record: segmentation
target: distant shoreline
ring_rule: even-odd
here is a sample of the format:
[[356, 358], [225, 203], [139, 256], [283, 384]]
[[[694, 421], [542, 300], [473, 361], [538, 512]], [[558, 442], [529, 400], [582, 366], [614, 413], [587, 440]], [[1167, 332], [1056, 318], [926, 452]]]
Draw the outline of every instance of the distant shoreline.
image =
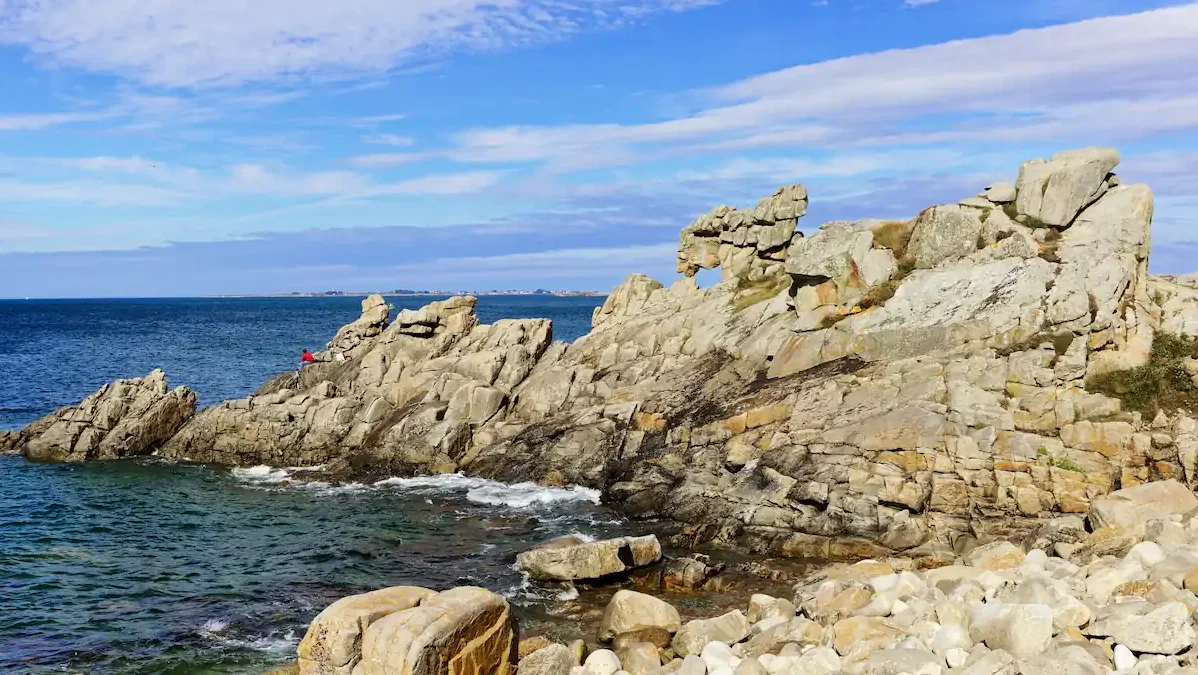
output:
[[228, 294], [196, 296], [202, 298], [238, 299], [243, 298], [319, 298], [342, 297], [365, 297], [376, 294], [388, 297], [443, 297], [466, 296], [511, 296], [534, 297], [605, 297], [609, 293], [597, 291], [559, 291], [537, 292], [507, 291], [442, 291], [414, 292], [357, 291], [351, 292], [300, 293], [300, 292], [274, 294]]

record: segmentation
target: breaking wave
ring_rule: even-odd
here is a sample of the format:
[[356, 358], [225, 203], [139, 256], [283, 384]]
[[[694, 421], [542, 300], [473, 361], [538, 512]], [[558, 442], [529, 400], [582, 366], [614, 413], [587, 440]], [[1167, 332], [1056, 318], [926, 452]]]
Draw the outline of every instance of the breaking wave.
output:
[[394, 477], [382, 480], [370, 485], [358, 483], [336, 484], [320, 481], [294, 480], [297, 473], [318, 471], [321, 467], [299, 468], [277, 468], [262, 465], [248, 468], [234, 468], [230, 471], [236, 479], [246, 484], [271, 487], [286, 484], [286, 487], [307, 490], [320, 495], [333, 495], [385, 489], [393, 489], [431, 496], [440, 493], [464, 493], [467, 501], [481, 505], [526, 508], [573, 502], [584, 502], [597, 505], [601, 502], [601, 491], [575, 485], [564, 487], [549, 487], [530, 482], [510, 484], [458, 474], [404, 478]]

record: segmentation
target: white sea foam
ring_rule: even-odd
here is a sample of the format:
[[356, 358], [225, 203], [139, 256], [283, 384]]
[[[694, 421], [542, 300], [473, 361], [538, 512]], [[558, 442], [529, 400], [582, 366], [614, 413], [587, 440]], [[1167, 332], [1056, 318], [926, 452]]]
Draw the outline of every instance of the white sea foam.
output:
[[278, 483], [289, 479], [290, 475], [289, 471], [285, 469], [279, 469], [265, 465], [260, 465], [248, 468], [236, 467], [232, 469], [232, 475], [242, 481], [254, 483], [265, 483], [269, 484]]
[[465, 490], [467, 500], [479, 504], [520, 508], [564, 502], [579, 502], [600, 503], [600, 491], [574, 485], [566, 488], [546, 487], [530, 482], [510, 484], [479, 478], [469, 477], [459, 474], [405, 478], [390, 478], [380, 481], [374, 485], [417, 491], [442, 491]]
[[228, 628], [229, 624], [227, 621], [216, 619], [210, 619], [204, 623], [200, 630], [200, 632], [207, 635], [211, 635], [223, 632]]
[[569, 586], [556, 595], [556, 600], [564, 602], [571, 601], [577, 599], [579, 596], [579, 592], [577, 588], [573, 586]]
[[[288, 486], [322, 495], [332, 495], [361, 492], [375, 489], [388, 488], [424, 494], [465, 491], [466, 500], [477, 504], [515, 508], [525, 508], [570, 502], [600, 503], [600, 491], [575, 485], [563, 488], [542, 486], [532, 482], [509, 484], [457, 474], [403, 478], [393, 477], [368, 485], [360, 483], [334, 484], [321, 481], [293, 480], [295, 473], [320, 471], [323, 466], [282, 468], [260, 465], [252, 467], [232, 469], [232, 475], [240, 481], [250, 484], [272, 486], [287, 482]], [[426, 496], [425, 503], [433, 503]]]
[[272, 632], [264, 636], [254, 637], [248, 636], [232, 637], [210, 632], [204, 634], [221, 644], [233, 647], [277, 654], [293, 654], [299, 643], [300, 639], [294, 631], [289, 631], [283, 634]]

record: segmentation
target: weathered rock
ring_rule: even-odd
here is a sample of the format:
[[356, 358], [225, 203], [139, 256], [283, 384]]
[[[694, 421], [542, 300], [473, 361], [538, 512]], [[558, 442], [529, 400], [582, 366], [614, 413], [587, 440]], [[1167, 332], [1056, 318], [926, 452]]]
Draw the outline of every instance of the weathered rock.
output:
[[1110, 634], [1118, 642], [1134, 652], [1162, 654], [1176, 654], [1194, 645], [1195, 632], [1190, 623], [1190, 610], [1181, 602], [1168, 603], [1141, 617], [1131, 620], [1120, 622], [1111, 629]]
[[1017, 199], [1017, 194], [1015, 186], [1008, 182], [997, 182], [986, 187], [982, 195], [991, 202], [997, 204], [1004, 204], [1013, 202]]
[[1016, 187], [1017, 193], [1016, 206], [1018, 213], [1040, 223], [1055, 227], [1068, 226], [1082, 209], [1095, 201], [1106, 189], [1106, 178], [1120, 161], [1116, 150], [1098, 148], [1060, 152], [1048, 161], [1036, 160], [1026, 162], [1021, 168]]
[[119, 380], [106, 385], [77, 405], [62, 408], [32, 423], [19, 431], [0, 435], [0, 451], [20, 452], [30, 459], [39, 461], [70, 462], [109, 460], [148, 455], [157, 449], [177, 432], [195, 412], [197, 395], [185, 386], [168, 391], [165, 374], [160, 370], [155, 370], [142, 378]]
[[661, 580], [664, 590], [689, 591], [701, 588], [707, 580], [719, 574], [723, 570], [723, 565], [710, 565], [704, 556], [692, 556], [672, 559], [664, 567]]
[[517, 567], [537, 579], [561, 581], [596, 579], [609, 575], [621, 573], [656, 562], [661, 558], [661, 548], [655, 534], [639, 537], [627, 537], [591, 542], [570, 540], [558, 541], [517, 554]]
[[1013, 605], [987, 605], [980, 607], [971, 619], [970, 631], [974, 638], [985, 642], [988, 647], [1005, 651], [1017, 658], [1029, 658], [1044, 652], [1048, 647], [1053, 636], [1053, 612], [1046, 604]]
[[1190, 490], [1173, 479], [1123, 489], [1094, 500], [1089, 516], [1090, 523], [1095, 529], [1112, 526], [1141, 531], [1148, 521], [1167, 517], [1174, 514], [1180, 515], [1198, 509], [1198, 500]]
[[921, 213], [917, 220], [908, 248], [908, 254], [913, 260], [917, 268], [927, 269], [935, 267], [942, 262], [963, 257], [975, 251], [982, 228], [981, 213], [976, 209], [954, 205], [933, 207]]
[[483, 588], [459, 587], [425, 599], [419, 607], [396, 612], [376, 621], [366, 630], [362, 644], [361, 661], [355, 669], [355, 675], [387, 675], [394, 673], [417, 675], [432, 675], [444, 673], [460, 673], [464, 675], [507, 675], [517, 672], [518, 631], [506, 600]]
[[553, 644], [542, 648], [521, 659], [518, 665], [518, 675], [568, 675], [573, 667], [577, 665], [574, 656], [569, 647], [559, 644]]
[[750, 623], [741, 611], [732, 611], [721, 616], [709, 619], [691, 621], [681, 628], [674, 637], [671, 644], [675, 653], [684, 657], [691, 654], [700, 654], [705, 646], [713, 640], [733, 645], [748, 636]]
[[622, 669], [632, 675], [650, 675], [657, 672], [661, 662], [657, 647], [647, 642], [631, 642], [620, 647], [616, 651]]
[[379, 336], [388, 325], [389, 308], [384, 298], [380, 295], [375, 294], [369, 296], [362, 301], [360, 318], [342, 327], [331, 342], [326, 346], [326, 350], [316, 355], [319, 360], [331, 360], [338, 354], [352, 358], [361, 354], [364, 350], [358, 347], [368, 347], [370, 339]]
[[422, 601], [437, 595], [434, 591], [416, 587], [395, 587], [342, 598], [326, 608], [313, 620], [298, 647], [299, 675], [349, 675], [360, 660], [364, 634], [374, 622], [392, 614], [415, 607]]
[[795, 607], [793, 603], [787, 600], [762, 594], [754, 594], [750, 599], [747, 619], [751, 625], [767, 619], [778, 618], [789, 620], [795, 616]]
[[620, 590], [612, 598], [605, 610], [599, 632], [600, 641], [609, 641], [617, 635], [647, 628], [661, 628], [672, 633], [677, 633], [681, 626], [680, 617], [676, 609], [664, 601], [645, 594], [627, 590]]

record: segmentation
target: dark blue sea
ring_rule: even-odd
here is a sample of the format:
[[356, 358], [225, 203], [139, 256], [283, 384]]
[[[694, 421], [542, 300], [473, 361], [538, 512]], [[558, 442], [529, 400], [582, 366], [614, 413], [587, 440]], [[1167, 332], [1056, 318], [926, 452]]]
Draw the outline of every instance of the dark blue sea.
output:
[[[561, 591], [530, 586], [511, 567], [515, 553], [538, 541], [573, 532], [599, 537], [625, 531], [626, 524], [600, 504], [598, 494], [582, 489], [500, 484], [454, 476], [423, 479], [392, 479], [372, 484], [333, 484], [288, 467], [226, 468], [178, 465], [149, 460], [69, 466], [30, 463], [16, 456], [0, 456], [0, 673], [259, 673], [291, 659], [310, 619], [331, 601], [348, 594], [402, 583], [442, 588], [463, 584], [481, 585], [506, 594], [519, 606], [535, 606], [538, 599]], [[111, 379], [139, 376], [161, 366], [172, 385], [185, 384], [200, 392], [202, 406], [248, 394], [269, 376], [294, 366], [301, 347], [321, 348], [340, 326], [358, 317], [360, 297], [323, 298], [0, 301], [0, 428], [18, 427], [65, 404], [75, 403]], [[484, 295], [477, 306], [482, 320], [544, 316], [553, 319], [556, 339], [572, 340], [588, 330], [591, 312], [603, 299]], [[421, 306], [430, 298], [388, 297], [397, 308]]]

